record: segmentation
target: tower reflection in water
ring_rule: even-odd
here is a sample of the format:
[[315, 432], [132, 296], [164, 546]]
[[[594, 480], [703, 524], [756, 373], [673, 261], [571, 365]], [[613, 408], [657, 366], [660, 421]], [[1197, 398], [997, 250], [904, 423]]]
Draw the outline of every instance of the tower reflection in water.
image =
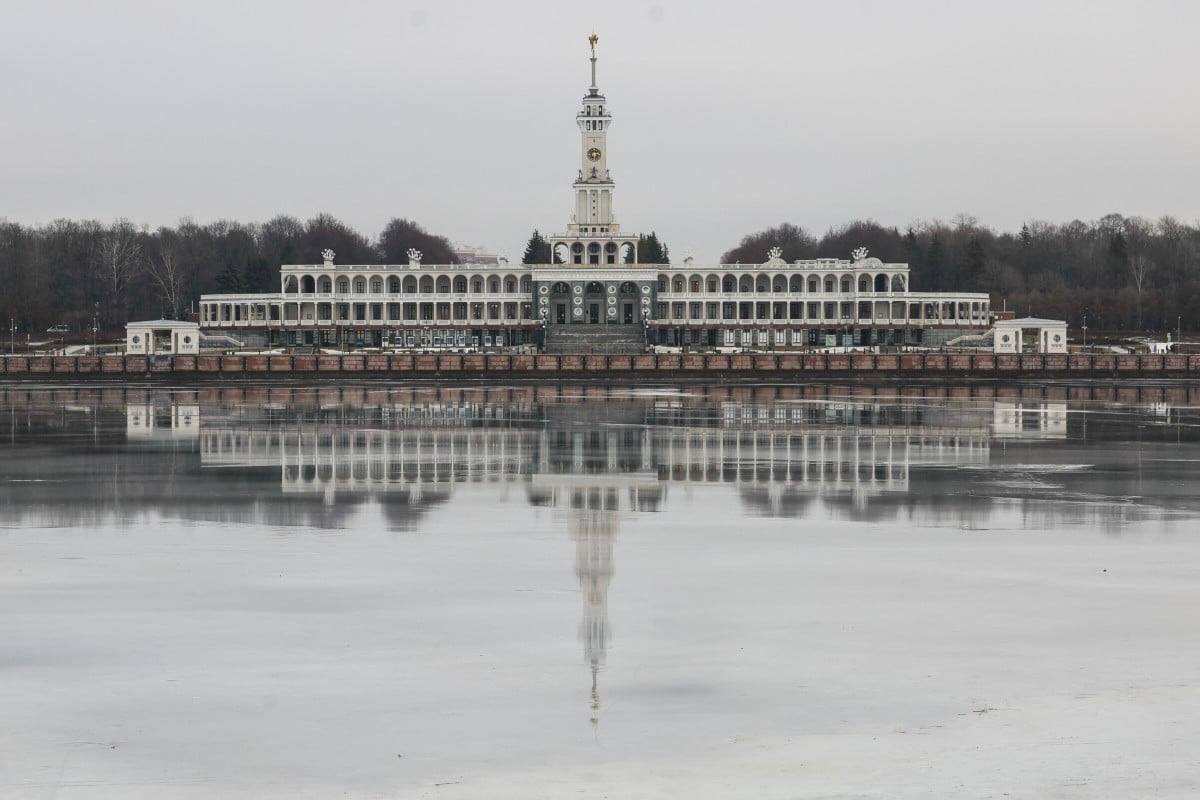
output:
[[[384, 495], [420, 511], [451, 500], [456, 484], [486, 482], [524, 484], [530, 504], [552, 509], [575, 543], [574, 567], [583, 599], [579, 635], [591, 678], [590, 719], [597, 725], [600, 711], [599, 678], [612, 637], [607, 597], [615, 574], [614, 548], [623, 515], [660, 511], [672, 486], [731, 484], [750, 513], [798, 517], [818, 498], [831, 508], [849, 509], [852, 516], [871, 517], [872, 504], [886, 496], [907, 494], [912, 468], [987, 465], [992, 437], [1065, 437], [1066, 404], [1005, 402], [935, 407], [845, 401], [814, 403], [706, 403], [661, 399], [513, 404], [439, 403], [372, 408], [328, 408], [314, 416], [265, 413], [259, 410], [233, 409], [226, 418], [205, 420], [199, 431], [202, 465], [211, 468], [265, 467], [279, 469], [282, 492], [320, 495], [328, 505], [347, 495]], [[131, 425], [145, 431], [145, 411], [131, 412]]]

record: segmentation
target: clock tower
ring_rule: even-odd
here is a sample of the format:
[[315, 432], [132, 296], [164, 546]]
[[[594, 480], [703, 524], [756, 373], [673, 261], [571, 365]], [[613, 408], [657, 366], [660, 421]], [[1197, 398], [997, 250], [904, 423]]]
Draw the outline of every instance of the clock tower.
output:
[[594, 32], [587, 38], [591, 49], [590, 62], [591, 81], [587, 92], [583, 97], [575, 119], [581, 135], [580, 167], [574, 184], [574, 212], [565, 234], [550, 238], [556, 260], [563, 263], [602, 265], [613, 265], [636, 259], [636, 237], [622, 236], [613, 211], [614, 184], [608, 168], [607, 132], [612, 122], [606, 99], [597, 86], [597, 61], [596, 48], [599, 37]]
[[606, 98], [599, 91], [596, 80], [596, 45], [599, 37], [594, 32], [588, 39], [591, 49], [591, 81], [588, 92], [583, 98], [576, 119], [581, 135], [581, 167], [574, 186], [576, 193], [576, 208], [575, 221], [581, 225], [595, 225], [606, 226], [612, 224], [612, 202], [613, 184], [607, 166], [607, 129], [611, 124], [611, 117], [606, 108]]

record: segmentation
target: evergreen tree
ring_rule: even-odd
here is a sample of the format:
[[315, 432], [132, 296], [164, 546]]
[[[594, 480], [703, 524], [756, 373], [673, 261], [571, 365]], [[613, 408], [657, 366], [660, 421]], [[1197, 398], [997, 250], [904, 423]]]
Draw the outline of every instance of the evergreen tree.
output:
[[984, 272], [986, 263], [986, 251], [982, 238], [977, 234], [971, 236], [967, 243], [964, 268], [961, 278], [964, 284], [973, 286], [978, 284]]
[[652, 231], [649, 235], [639, 235], [637, 251], [637, 263], [644, 264], [670, 264], [668, 247], [657, 236], [656, 232]]
[[217, 276], [217, 288], [220, 293], [239, 293], [244, 291], [243, 279], [242, 272], [234, 261], [227, 260], [222, 270]]
[[552, 263], [550, 243], [540, 234], [539, 230], [535, 229], [532, 233], [524, 252], [522, 259], [522, 264], [543, 264]]
[[936, 291], [941, 289], [945, 262], [945, 249], [940, 232], [935, 231], [931, 237], [930, 243], [924, 259], [923, 281], [928, 290]]
[[270, 292], [274, 290], [279, 278], [279, 264], [272, 266], [267, 259], [261, 256], [255, 256], [246, 263], [242, 271], [242, 291], [251, 292]]

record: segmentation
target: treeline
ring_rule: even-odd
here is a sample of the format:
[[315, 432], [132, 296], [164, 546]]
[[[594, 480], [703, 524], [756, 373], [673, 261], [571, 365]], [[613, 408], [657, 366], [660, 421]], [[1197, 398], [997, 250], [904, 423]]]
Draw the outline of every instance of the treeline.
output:
[[[859, 245], [884, 261], [909, 263], [912, 290], [957, 290], [990, 292], [994, 307], [1067, 320], [1073, 325], [1110, 330], [1173, 330], [1179, 320], [1186, 331], [1200, 330], [1200, 228], [1167, 216], [1155, 221], [1113, 214], [1091, 222], [1029, 222], [1016, 232], [998, 232], [969, 217], [913, 224], [902, 230], [869, 221], [853, 221], [818, 236], [788, 222], [747, 236], [721, 257], [724, 263], [763, 263], [771, 247], [780, 246], [785, 260], [848, 256]], [[51, 325], [65, 323], [75, 332], [89, 331], [95, 316], [103, 330], [115, 330], [132, 318], [185, 317], [202, 292], [278, 292], [280, 263], [319, 263], [325, 247], [334, 250], [339, 263], [406, 263], [409, 247], [422, 251], [424, 263], [454, 263], [450, 241], [406, 219], [393, 219], [373, 241], [328, 214], [303, 221], [282, 215], [263, 223], [216, 222], [202, 226], [186, 219], [175, 226], [151, 230], [122, 219], [115, 222], [60, 220], [39, 227], [0, 220], [0, 326], [13, 319], [19, 330], [36, 335]], [[639, 262], [669, 263], [669, 249], [652, 233], [639, 241]], [[522, 259], [525, 263], [549, 261], [549, 243], [535, 230]]]
[[392, 219], [374, 241], [328, 214], [304, 221], [281, 215], [263, 223], [215, 222], [204, 226], [185, 219], [175, 226], [151, 230], [121, 219], [108, 225], [97, 221], [57, 220], [44, 226], [26, 226], [0, 219], [0, 309], [6, 334], [9, 320], [36, 339], [50, 325], [65, 324], [75, 333], [89, 332], [95, 318], [102, 330], [114, 331], [131, 319], [184, 318], [203, 292], [279, 292], [279, 265], [287, 263], [320, 263], [323, 249], [333, 249], [338, 263], [406, 263], [408, 248], [421, 250], [425, 263], [453, 263], [455, 258], [448, 238], [430, 233], [408, 219]]
[[1112, 214], [1091, 222], [1073, 221], [1063, 225], [1033, 220], [1014, 233], [998, 232], [965, 215], [950, 222], [920, 222], [901, 229], [858, 220], [833, 229], [818, 238], [802, 228], [787, 223], [747, 236], [721, 259], [726, 263], [762, 263], [771, 247], [780, 246], [785, 260], [831, 257], [848, 258], [855, 247], [863, 246], [882, 261], [910, 263], [912, 290], [954, 290], [990, 292], [994, 308], [1065, 320], [1077, 327], [1085, 320], [1092, 329], [1137, 331], [1150, 330], [1200, 330], [1200, 228], [1166, 216], [1156, 221]]

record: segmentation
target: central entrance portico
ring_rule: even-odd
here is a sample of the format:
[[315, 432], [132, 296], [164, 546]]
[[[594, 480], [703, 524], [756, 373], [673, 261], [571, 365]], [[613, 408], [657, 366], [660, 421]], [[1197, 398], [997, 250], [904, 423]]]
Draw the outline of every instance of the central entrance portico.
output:
[[616, 266], [609, 268], [582, 268], [571, 265], [533, 265], [532, 270], [538, 317], [549, 326], [585, 324], [595, 325], [640, 324], [651, 315], [657, 292], [657, 272], [649, 265]]

